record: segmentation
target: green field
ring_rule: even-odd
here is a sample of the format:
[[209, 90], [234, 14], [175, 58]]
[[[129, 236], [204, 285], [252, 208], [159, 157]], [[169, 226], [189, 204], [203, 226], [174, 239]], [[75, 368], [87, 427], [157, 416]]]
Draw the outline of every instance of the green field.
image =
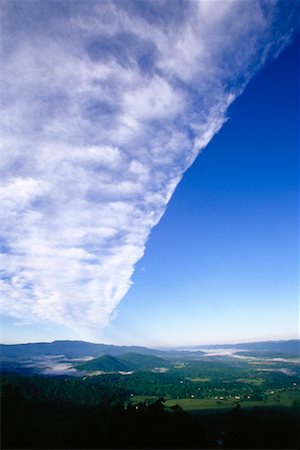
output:
[[[275, 392], [272, 394], [267, 395], [265, 399], [260, 401], [248, 399], [238, 399], [230, 397], [226, 398], [223, 400], [213, 398], [201, 399], [190, 398], [178, 399], [167, 399], [164, 406], [171, 407], [177, 405], [187, 411], [214, 410], [219, 410], [230, 409], [239, 403], [243, 408], [266, 407], [293, 407], [296, 403], [300, 402], [300, 391], [291, 391], [289, 392]], [[139, 401], [146, 401], [151, 399], [149, 397], [137, 396], [132, 398], [135, 400], [139, 398]]]
[[135, 395], [130, 398], [130, 403], [135, 404], [142, 402], [152, 402], [156, 400], [158, 398], [155, 396], [137, 395]]
[[235, 381], [242, 383], [258, 386], [262, 385], [264, 382], [265, 381], [261, 378], [239, 378]]
[[174, 399], [166, 400], [165, 406], [170, 407], [178, 405], [182, 408], [187, 411], [193, 411], [213, 409], [213, 410], [218, 409], [230, 408], [233, 404], [226, 401], [222, 401], [213, 399], [197, 399], [188, 398], [184, 399]]
[[210, 382], [211, 380], [210, 378], [204, 377], [196, 377], [192, 378], [186, 378], [189, 380], [193, 382]]

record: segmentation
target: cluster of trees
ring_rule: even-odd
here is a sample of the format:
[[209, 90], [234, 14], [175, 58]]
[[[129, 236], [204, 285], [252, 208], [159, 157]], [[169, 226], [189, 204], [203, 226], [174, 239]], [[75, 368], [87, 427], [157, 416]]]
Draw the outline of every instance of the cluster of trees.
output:
[[[171, 372], [163, 374], [148, 372], [140, 372], [129, 376], [117, 374], [103, 375], [96, 377], [53, 377], [10, 375], [4, 375], [2, 383], [4, 386], [11, 383], [19, 386], [21, 391], [26, 397], [30, 397], [45, 400], [67, 401], [73, 403], [84, 405], [95, 405], [102, 401], [103, 393], [112, 392], [121, 402], [130, 399], [131, 394], [160, 397], [168, 397], [177, 399], [190, 397], [191, 394], [196, 398], [206, 398], [210, 396], [223, 395], [228, 393], [228, 387], [221, 383], [206, 382], [206, 383], [199, 382], [199, 383], [185, 379]], [[254, 390], [234, 382], [230, 387], [230, 391], [233, 395], [243, 392], [246, 394]]]
[[59, 377], [29, 376], [9, 374], [2, 376], [1, 390], [8, 393], [12, 386], [27, 400], [37, 401], [45, 403], [49, 402], [64, 403], [68, 403], [73, 405], [92, 406], [105, 403], [112, 404], [114, 401], [123, 402], [130, 397], [129, 392], [116, 382], [119, 377], [118, 375], [99, 377], [89, 377], [85, 379], [73, 377]]
[[253, 411], [243, 410], [238, 405], [231, 412], [188, 414], [178, 406], [166, 408], [162, 398], [149, 403], [142, 402], [133, 406], [126, 400], [128, 393], [113, 383], [117, 379], [110, 376], [110, 384], [102, 377], [88, 380], [56, 378], [6, 376], [2, 384], [1, 401], [2, 448], [12, 449], [75, 448], [231, 448], [287, 448], [299, 448], [297, 425], [298, 416], [295, 409], [284, 411], [280, 409], [264, 409]]
[[161, 398], [150, 404], [126, 405], [108, 397], [97, 405], [89, 406], [51, 401], [41, 401], [25, 398], [15, 386], [6, 385], [2, 397], [2, 448], [40, 449], [45, 448], [157, 448], [168, 448], [205, 447], [205, 437], [200, 423], [186, 413], [178, 406], [166, 411]]

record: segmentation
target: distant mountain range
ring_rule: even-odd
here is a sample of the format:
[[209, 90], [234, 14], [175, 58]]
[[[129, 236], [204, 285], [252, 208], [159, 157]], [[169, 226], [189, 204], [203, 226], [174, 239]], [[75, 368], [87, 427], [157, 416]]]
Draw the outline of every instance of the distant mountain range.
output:
[[69, 359], [72, 358], [82, 358], [89, 356], [99, 357], [104, 355], [117, 356], [132, 353], [143, 355], [152, 355], [162, 357], [188, 357], [189, 355], [200, 356], [204, 354], [202, 351], [166, 350], [166, 351], [137, 346], [122, 346], [92, 343], [81, 341], [75, 341], [61, 340], [48, 343], [39, 343], [17, 344], [0, 344], [0, 355], [1, 359], [11, 359], [16, 360], [32, 358], [46, 355], [51, 356], [62, 355]]
[[209, 349], [234, 349], [239, 350], [258, 351], [267, 352], [286, 353], [291, 354], [300, 355], [300, 339], [296, 339], [292, 340], [268, 341], [232, 344], [208, 345], [189, 347], [185, 349], [192, 351], [196, 348], [200, 348], [204, 350]]
[[188, 349], [160, 350], [137, 346], [121, 346], [91, 343], [82, 341], [67, 341], [62, 340], [49, 343], [39, 343], [17, 344], [10, 345], [0, 344], [0, 354], [1, 360], [18, 360], [34, 358], [45, 356], [63, 356], [69, 359], [76, 358], [95, 357], [99, 358], [106, 355], [117, 357], [124, 355], [129, 358], [128, 354], [155, 356], [161, 358], [197, 358], [202, 356], [209, 350], [228, 349], [267, 352], [271, 352], [300, 355], [300, 339], [295, 340], [279, 341], [272, 341], [248, 343], [217, 345], [211, 345], [199, 346], [197, 351], [195, 346]]
[[10, 345], [0, 344], [0, 351], [2, 356], [12, 358], [33, 357], [45, 355], [63, 355], [68, 358], [79, 358], [87, 356], [100, 356], [107, 355], [116, 356], [132, 352], [142, 354], [156, 354], [157, 351], [143, 347], [135, 346], [121, 346], [91, 343], [82, 341], [59, 340], [49, 343], [39, 343], [17, 344]]

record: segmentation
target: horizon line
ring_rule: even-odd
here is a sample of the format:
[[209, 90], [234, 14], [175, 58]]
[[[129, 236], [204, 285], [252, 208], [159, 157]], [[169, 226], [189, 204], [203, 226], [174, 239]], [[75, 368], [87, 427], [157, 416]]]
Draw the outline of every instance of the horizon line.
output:
[[151, 346], [135, 344], [114, 344], [102, 342], [94, 342], [76, 339], [55, 339], [51, 341], [24, 342], [6, 343], [0, 342], [0, 345], [6, 345], [10, 346], [17, 345], [45, 344], [52, 344], [56, 342], [77, 342], [90, 344], [97, 345], [101, 345], [119, 347], [138, 347], [151, 349], [158, 350], [175, 350], [194, 349], [202, 347], [211, 347], [224, 345], [225, 346], [247, 344], [261, 343], [278, 342], [300, 341], [300, 337], [290, 337], [292, 338], [280, 339], [281, 338], [275, 339], [249, 341], [249, 340], [241, 342], [240, 341], [234, 342], [227, 342], [211, 344], [193, 344], [189, 345], [167, 346]]

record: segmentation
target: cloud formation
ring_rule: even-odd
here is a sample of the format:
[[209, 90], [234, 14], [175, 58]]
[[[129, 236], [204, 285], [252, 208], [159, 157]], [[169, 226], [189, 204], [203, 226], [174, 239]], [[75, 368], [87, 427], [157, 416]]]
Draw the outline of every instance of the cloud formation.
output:
[[70, 327], [80, 335], [97, 337], [130, 287], [135, 265], [143, 255], [151, 230], [160, 220], [171, 196], [185, 171], [224, 123], [228, 106], [243, 90], [249, 80], [266, 61], [275, 57], [291, 40], [294, 29], [295, 2], [284, 1], [139, 1], [25, 1], [10, 0], [3, 2], [2, 91], [3, 113], [1, 133], [4, 145], [3, 162], [3, 207], [5, 220], [2, 231], [5, 269], [2, 278], [4, 298], [2, 313], [27, 321], [49, 321]]

